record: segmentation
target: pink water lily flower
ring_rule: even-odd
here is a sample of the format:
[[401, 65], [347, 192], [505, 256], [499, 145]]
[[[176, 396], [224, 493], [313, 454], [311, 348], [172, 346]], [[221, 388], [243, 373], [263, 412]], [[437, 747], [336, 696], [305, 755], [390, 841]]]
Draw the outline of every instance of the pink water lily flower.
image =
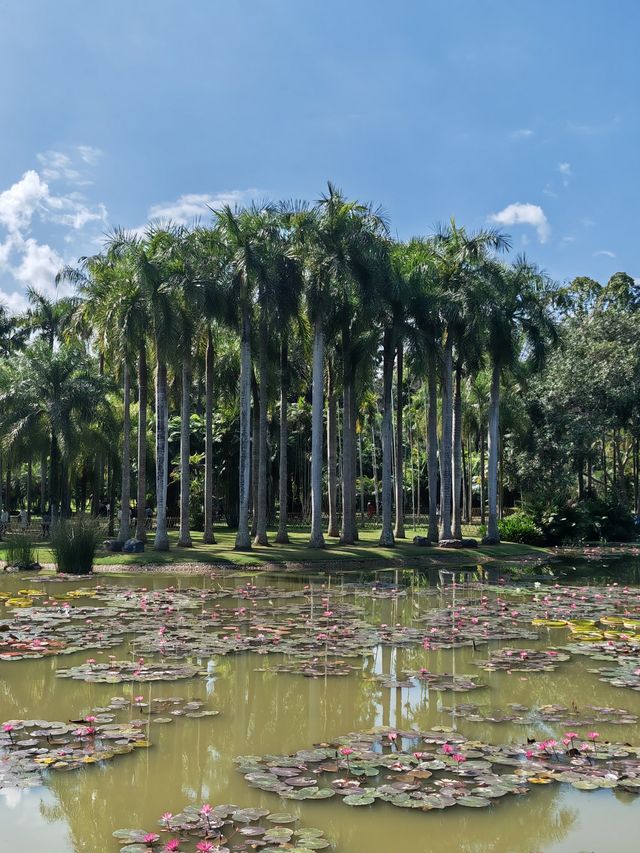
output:
[[452, 756], [453, 760], [460, 764], [466, 761], [466, 757], [461, 754], [457, 753]]
[[162, 814], [161, 820], [168, 825], [172, 819], [173, 817], [172, 813], [170, 812], [166, 812]]
[[211, 842], [207, 841], [200, 841], [196, 846], [196, 850], [199, 853], [211, 853], [215, 848]]
[[160, 836], [154, 833], [147, 833], [143, 838], [143, 842], [148, 845], [153, 845], [159, 840]]
[[180, 843], [181, 843], [180, 839], [170, 839], [166, 844], [163, 850], [168, 852], [166, 853], [174, 853], [179, 850]]
[[600, 737], [599, 733], [594, 731], [586, 733], [589, 739], [594, 741]]
[[344, 747], [340, 749], [340, 754], [346, 756], [353, 754], [354, 750], [348, 747]]
[[213, 810], [211, 805], [209, 804], [203, 804], [200, 810], [201, 814], [206, 816], [210, 814]]

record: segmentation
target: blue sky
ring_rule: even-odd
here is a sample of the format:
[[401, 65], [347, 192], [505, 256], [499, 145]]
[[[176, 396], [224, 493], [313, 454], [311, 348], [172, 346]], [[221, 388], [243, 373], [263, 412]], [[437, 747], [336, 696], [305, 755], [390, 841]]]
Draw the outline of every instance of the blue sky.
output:
[[586, 274], [604, 281], [618, 269], [640, 278], [638, 184], [640, 4], [630, 0], [609, 3], [578, 0], [523, 2], [397, 0], [111, 0], [110, 4], [72, 0], [0, 0], [0, 286], [10, 307], [20, 309], [28, 282], [50, 292], [58, 265], [95, 251], [109, 226], [139, 227], [152, 215], [171, 215], [184, 221], [207, 213], [205, 204], [259, 198], [317, 198], [329, 178], [350, 195], [383, 205], [399, 238], [423, 234], [451, 216], [471, 228], [497, 222], [513, 237], [514, 251], [523, 250], [559, 281]]

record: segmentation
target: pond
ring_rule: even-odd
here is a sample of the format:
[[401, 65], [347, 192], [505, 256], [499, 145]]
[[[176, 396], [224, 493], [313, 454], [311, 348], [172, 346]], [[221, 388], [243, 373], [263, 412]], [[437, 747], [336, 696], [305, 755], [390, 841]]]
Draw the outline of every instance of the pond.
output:
[[[0, 579], [0, 721], [7, 721], [0, 751], [0, 848], [8, 853], [43, 850], [49, 853], [118, 853], [117, 829], [134, 828], [162, 834], [154, 849], [161, 850], [171, 833], [161, 833], [160, 815], [190, 806], [231, 804], [293, 814], [303, 827], [318, 827], [341, 853], [408, 851], [546, 851], [637, 851], [640, 796], [621, 784], [582, 790], [567, 781], [543, 783], [556, 767], [565, 771], [563, 736], [574, 730], [587, 745], [578, 762], [590, 772], [606, 742], [640, 746], [640, 691], [614, 685], [594, 669], [634, 671], [633, 635], [640, 632], [640, 589], [613, 585], [607, 569], [597, 590], [581, 574], [571, 587], [503, 588], [475, 583], [437, 588], [410, 572], [372, 576], [292, 577], [242, 573], [204, 578], [154, 575], [102, 576], [67, 583], [8, 574]], [[530, 761], [544, 760], [546, 769], [521, 778], [542, 778], [542, 783], [510, 788], [486, 807], [400, 808], [402, 797], [349, 808], [342, 796], [285, 798], [246, 779], [262, 756], [280, 756], [285, 780], [288, 755], [327, 743], [334, 752], [322, 766], [328, 778], [306, 791], [330, 786], [329, 776], [347, 778], [362, 759], [360, 737], [378, 726], [382, 734], [369, 745], [393, 759], [426, 747], [432, 755], [405, 790], [446, 778], [456, 771], [443, 744], [468, 756], [468, 771], [491, 745], [511, 745], [539, 750]], [[614, 644], [623, 663], [574, 648], [600, 642]], [[577, 631], [550, 625], [559, 610], [576, 614]], [[109, 743], [124, 743], [137, 720], [139, 745], [111, 750]], [[394, 785], [393, 771], [386, 766], [371, 785]], [[33, 750], [28, 763], [15, 762], [21, 739]], [[499, 768], [478, 762], [480, 782]], [[411, 732], [430, 733], [434, 742], [408, 739]], [[108, 758], [76, 767], [95, 752]], [[443, 772], [434, 769], [443, 756], [448, 763]], [[559, 745], [540, 750], [538, 744], [551, 740]], [[248, 845], [251, 834], [234, 840]], [[308, 764], [304, 772], [320, 773]]]

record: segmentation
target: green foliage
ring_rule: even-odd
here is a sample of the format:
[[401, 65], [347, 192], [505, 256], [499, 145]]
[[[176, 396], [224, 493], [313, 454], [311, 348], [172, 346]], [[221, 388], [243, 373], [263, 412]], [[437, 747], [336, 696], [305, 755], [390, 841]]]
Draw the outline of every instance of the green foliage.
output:
[[81, 575], [91, 573], [97, 548], [101, 537], [100, 527], [91, 519], [78, 518], [70, 520], [62, 520], [55, 524], [51, 533], [50, 545], [58, 572]]
[[636, 538], [637, 533], [633, 517], [627, 508], [616, 501], [606, 501], [598, 499], [590, 499], [582, 502], [551, 505], [535, 513], [534, 517], [543, 531], [545, 543], [552, 545], [589, 541], [630, 541]]
[[585, 538], [589, 540], [602, 539], [607, 541], [626, 542], [633, 540], [638, 536], [633, 516], [626, 507], [617, 501], [606, 502], [602, 500], [592, 499], [584, 503], [589, 520]]
[[544, 536], [542, 530], [536, 523], [532, 516], [524, 512], [520, 511], [506, 517], [499, 521], [498, 526], [499, 532], [501, 539], [507, 541], [533, 545], [542, 545], [544, 541]]
[[38, 567], [38, 554], [36, 549], [34, 540], [26, 533], [14, 533], [7, 536], [7, 542], [5, 552], [5, 558], [8, 567], [15, 568], [22, 570]]

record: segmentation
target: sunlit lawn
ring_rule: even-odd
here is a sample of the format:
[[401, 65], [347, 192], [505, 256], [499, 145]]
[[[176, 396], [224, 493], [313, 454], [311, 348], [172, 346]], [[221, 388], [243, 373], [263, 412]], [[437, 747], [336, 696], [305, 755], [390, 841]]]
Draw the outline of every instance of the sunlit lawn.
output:
[[[275, 530], [269, 530], [270, 546], [255, 547], [249, 552], [234, 552], [235, 532], [222, 525], [215, 529], [216, 545], [203, 545], [201, 532], [192, 531], [193, 548], [176, 547], [177, 531], [170, 532], [170, 552], [158, 552], [153, 549], [152, 535], [147, 543], [145, 553], [130, 555], [120, 553], [108, 554], [100, 550], [96, 561], [98, 565], [134, 564], [141, 565], [197, 562], [243, 566], [258, 566], [267, 563], [292, 563], [353, 560], [395, 561], [416, 558], [428, 558], [434, 562], [458, 565], [473, 564], [490, 559], [502, 560], [514, 559], [535, 553], [544, 556], [546, 550], [512, 543], [453, 551], [415, 546], [411, 541], [414, 534], [425, 535], [425, 530], [413, 530], [409, 524], [406, 540], [397, 540], [396, 548], [389, 549], [378, 546], [379, 529], [360, 530], [360, 542], [351, 546], [341, 545], [337, 539], [326, 539], [326, 547], [320, 550], [308, 548], [309, 528], [294, 528], [289, 534], [291, 542], [287, 545], [275, 544]], [[53, 563], [53, 557], [45, 542], [38, 546], [38, 559], [41, 564]], [[477, 527], [468, 527], [463, 530], [465, 536], [477, 536]], [[0, 560], [5, 543], [0, 541]]]

